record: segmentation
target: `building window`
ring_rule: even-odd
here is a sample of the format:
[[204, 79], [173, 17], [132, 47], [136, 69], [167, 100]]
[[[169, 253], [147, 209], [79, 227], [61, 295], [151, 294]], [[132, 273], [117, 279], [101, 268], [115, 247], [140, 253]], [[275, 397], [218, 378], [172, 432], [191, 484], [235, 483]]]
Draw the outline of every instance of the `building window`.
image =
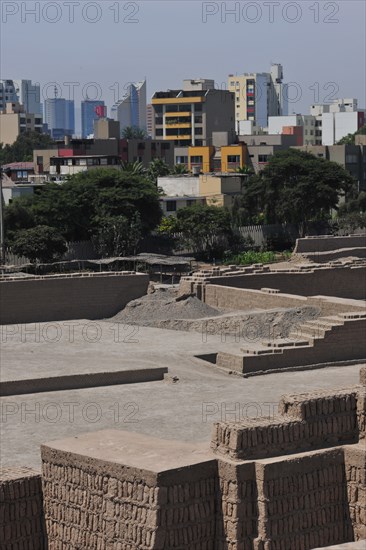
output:
[[203, 157], [201, 156], [191, 156], [190, 160], [192, 164], [202, 164], [203, 162]]
[[176, 156], [175, 164], [182, 164], [187, 165], [188, 163], [188, 156]]
[[228, 161], [228, 163], [240, 163], [240, 156], [238, 155], [228, 155], [227, 159]]
[[166, 206], [167, 213], [168, 212], [175, 212], [177, 209], [177, 205], [176, 201], [167, 201]]
[[345, 159], [346, 163], [357, 163], [358, 161], [358, 156], [354, 154], [347, 154]]
[[195, 199], [191, 199], [186, 201], [186, 206], [188, 207], [192, 206], [196, 204], [196, 200]]
[[158, 136], [163, 136], [163, 129], [156, 129], [155, 131], [155, 135]]
[[258, 155], [258, 162], [260, 163], [264, 163], [268, 162], [268, 158], [269, 159], [271, 155]]

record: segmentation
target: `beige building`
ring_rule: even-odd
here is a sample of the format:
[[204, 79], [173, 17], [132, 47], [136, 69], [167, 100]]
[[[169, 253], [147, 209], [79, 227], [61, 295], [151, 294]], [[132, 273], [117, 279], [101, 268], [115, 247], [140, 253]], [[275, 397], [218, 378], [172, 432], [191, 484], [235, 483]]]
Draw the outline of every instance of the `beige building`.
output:
[[163, 190], [164, 194], [160, 200], [162, 209], [165, 216], [176, 216], [178, 210], [196, 204], [206, 204], [210, 206], [225, 207], [230, 208], [233, 204], [234, 198], [242, 193], [246, 176], [238, 174], [201, 174], [198, 176], [182, 175], [176, 176], [158, 177], [158, 186]]
[[28, 113], [25, 113], [23, 106], [18, 103], [7, 103], [4, 111], [0, 113], [0, 142], [4, 145], [11, 145], [15, 142], [19, 135], [28, 131], [42, 133], [43, 123], [41, 115]]

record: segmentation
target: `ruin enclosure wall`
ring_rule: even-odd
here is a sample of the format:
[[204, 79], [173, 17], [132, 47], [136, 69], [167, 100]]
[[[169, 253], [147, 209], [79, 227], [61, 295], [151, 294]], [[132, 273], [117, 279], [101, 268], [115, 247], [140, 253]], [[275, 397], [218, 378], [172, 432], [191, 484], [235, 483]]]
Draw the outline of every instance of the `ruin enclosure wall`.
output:
[[0, 324], [10, 324], [44, 322], [77, 319], [101, 319], [111, 317], [119, 311], [130, 301], [146, 294], [149, 280], [148, 275], [129, 272], [109, 272], [107, 273], [88, 273], [68, 275], [62, 275], [15, 279], [5, 279], [0, 281]]
[[349, 446], [345, 447], [345, 467], [347, 486], [348, 496], [349, 514], [352, 525], [355, 540], [366, 540], [366, 449], [365, 444], [355, 446]]
[[306, 306], [311, 306], [318, 307], [323, 315], [332, 315], [344, 312], [358, 311], [366, 308], [363, 303], [352, 303], [327, 297], [317, 296], [307, 297], [281, 293], [271, 293], [259, 290], [248, 289], [212, 284], [206, 284], [202, 295], [202, 299], [208, 306], [219, 308], [225, 308], [237, 310], [287, 308], [294, 308]]
[[[67, 543], [68, 548], [127, 548], [131, 550], [170, 549], [190, 548], [194, 550], [211, 549], [215, 541], [216, 519], [217, 463], [213, 456], [205, 462], [160, 472], [115, 463], [74, 453], [42, 446], [44, 504], [48, 539], [52, 546], [58, 548], [63, 543]], [[116, 432], [117, 446], [121, 440], [121, 433]], [[130, 434], [124, 433], [125, 441], [131, 438]], [[101, 441], [105, 432], [101, 432]]]
[[207, 280], [210, 284], [217, 285], [258, 290], [265, 288], [269, 288], [278, 289], [281, 293], [305, 296], [314, 296], [318, 295], [331, 296], [336, 296], [342, 298], [360, 300], [366, 298], [366, 288], [365, 284], [366, 274], [366, 266], [338, 267], [327, 267], [319, 268], [307, 271], [277, 271], [240, 274], [236, 275], [232, 274], [225, 276], [210, 276]]
[[46, 550], [46, 544], [44, 524], [41, 479], [40, 474], [29, 468], [23, 467], [15, 468], [0, 468], [0, 546], [2, 550]]
[[358, 248], [366, 247], [366, 234], [359, 234], [361, 235], [337, 236], [327, 235], [321, 236], [300, 238], [296, 240], [295, 253], [319, 252], [334, 251], [339, 249]]
[[274, 549], [308, 549], [346, 542], [353, 539], [352, 525], [349, 518], [343, 450], [340, 448], [264, 462], [256, 463], [256, 475], [258, 491], [258, 505], [260, 510], [259, 533], [255, 548], [259, 550]]

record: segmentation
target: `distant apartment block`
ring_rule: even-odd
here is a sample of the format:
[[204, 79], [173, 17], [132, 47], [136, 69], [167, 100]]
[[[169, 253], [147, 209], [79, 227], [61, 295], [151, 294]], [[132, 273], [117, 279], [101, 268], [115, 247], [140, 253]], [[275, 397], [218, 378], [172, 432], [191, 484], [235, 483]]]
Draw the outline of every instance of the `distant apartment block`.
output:
[[316, 124], [322, 139], [317, 141], [317, 144], [327, 146], [333, 145], [349, 134], [353, 134], [366, 124], [366, 110], [358, 108], [358, 101], [354, 98], [340, 98], [332, 101], [326, 104], [316, 104], [311, 106], [310, 111], [311, 115], [315, 116], [316, 120]]
[[23, 106], [18, 103], [7, 103], [5, 109], [0, 114], [0, 142], [4, 145], [12, 145], [20, 135], [26, 132], [35, 132], [42, 133], [43, 127], [43, 123], [42, 116], [38, 114], [26, 113]]
[[56, 140], [60, 139], [62, 140], [66, 136], [72, 136], [75, 132], [75, 112], [74, 101], [56, 97], [45, 100], [45, 123], [47, 124], [51, 137]]
[[[154, 158], [161, 158], [171, 167], [173, 167], [174, 152], [172, 144], [167, 142], [148, 139], [119, 139], [119, 129], [113, 124], [106, 125], [106, 119], [102, 119], [96, 123], [96, 134], [100, 137], [92, 139], [70, 139], [66, 136], [63, 143], [59, 142], [46, 149], [41, 149], [33, 151], [33, 157], [36, 176], [45, 175], [50, 181], [61, 181], [75, 174], [100, 167], [110, 167], [119, 168], [122, 162], [141, 162], [146, 168]], [[118, 138], [111, 137], [111, 133], [108, 133], [108, 129], [113, 133], [118, 132]]]
[[24, 107], [24, 112], [42, 116], [42, 107], [41, 100], [40, 85], [32, 82], [31, 80], [4, 80], [0, 80], [0, 112], [6, 109], [6, 103], [21, 103]]
[[235, 110], [236, 128], [239, 133], [240, 123], [244, 121], [252, 121], [253, 125], [257, 126], [266, 127], [268, 123], [268, 117], [275, 116], [287, 115], [288, 109], [288, 101], [287, 86], [283, 81], [283, 68], [281, 64], [273, 64], [269, 73], [246, 73], [242, 75], [229, 75], [228, 82], [228, 89], [235, 94]]
[[125, 127], [136, 127], [142, 130], [146, 130], [147, 121], [146, 119], [147, 115], [146, 106], [146, 80], [139, 82], [130, 84], [127, 91], [123, 97], [114, 104], [111, 110], [111, 117], [120, 123], [121, 133]]
[[161, 139], [173, 142], [175, 146], [213, 146], [213, 133], [218, 132], [227, 133], [233, 142], [235, 135], [235, 121], [234, 94], [225, 90], [215, 89], [213, 80], [204, 79], [184, 80], [182, 89], [157, 92], [152, 97], [153, 116], [152, 125], [152, 138]]
[[322, 145], [333, 145], [338, 143], [341, 139], [349, 134], [352, 134], [356, 132], [365, 125], [366, 120], [365, 111], [359, 110], [360, 111], [336, 112], [328, 112], [316, 117], [322, 132]]
[[86, 138], [94, 133], [94, 121], [100, 118], [104, 118], [107, 114], [107, 110], [104, 101], [96, 100], [90, 100], [88, 99], [81, 102], [81, 111], [82, 133], [82, 137]]
[[[302, 145], [314, 145], [321, 144], [321, 129], [317, 121], [315, 116], [311, 115], [293, 114], [294, 115], [280, 116], [270, 116], [268, 119], [268, 135], [277, 134], [281, 134], [290, 132], [289, 127], [302, 127]], [[297, 136], [299, 131], [297, 130]]]

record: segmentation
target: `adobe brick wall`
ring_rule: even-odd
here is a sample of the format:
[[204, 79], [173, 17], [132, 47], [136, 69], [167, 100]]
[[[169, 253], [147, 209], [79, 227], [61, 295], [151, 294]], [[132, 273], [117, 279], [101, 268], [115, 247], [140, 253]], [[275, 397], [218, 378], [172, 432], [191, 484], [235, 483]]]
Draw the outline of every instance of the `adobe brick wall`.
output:
[[343, 450], [339, 448], [306, 455], [298, 455], [255, 465], [260, 510], [259, 535], [254, 547], [258, 550], [277, 549], [307, 549], [346, 542], [353, 539], [352, 525], [349, 518]]
[[[282, 353], [260, 355], [234, 354], [218, 351], [216, 362], [218, 367], [236, 371], [245, 376], [278, 370], [315, 365], [335, 363], [345, 361], [364, 361], [366, 354], [365, 338], [366, 330], [366, 319], [358, 319], [354, 320], [347, 320], [344, 325], [336, 326], [322, 338], [316, 338], [311, 345], [282, 348]], [[300, 324], [298, 338], [302, 339]]]
[[349, 514], [351, 521], [355, 540], [366, 540], [366, 448], [364, 444], [362, 445], [345, 447], [345, 469], [347, 482]]
[[127, 549], [132, 550], [175, 549], [209, 550], [213, 548], [216, 528], [217, 463], [214, 457], [205, 451], [201, 453], [196, 447], [176, 442], [165, 442], [121, 431], [108, 430], [98, 433], [81, 436], [76, 440], [66, 440], [58, 443], [56, 448], [49, 444], [42, 447], [44, 504], [48, 539], [51, 549], [64, 548], [66, 543], [68, 549]]
[[109, 272], [107, 273], [79, 273], [68, 275], [47, 276], [34, 278], [8, 279], [0, 280], [0, 324], [11, 324], [56, 321], [76, 319], [100, 319], [113, 316], [119, 311], [130, 301], [146, 294], [149, 281], [148, 275], [130, 272]]
[[277, 289], [282, 293], [306, 296], [313, 296], [320, 295], [359, 300], [366, 298], [366, 288], [365, 284], [366, 276], [366, 266], [332, 267], [326, 266], [309, 271], [287, 272], [277, 271], [258, 273], [250, 273], [242, 275], [219, 276], [217, 277], [213, 276], [208, 279], [210, 284], [259, 290], [262, 288], [270, 288]]
[[4, 468], [0, 469], [0, 546], [2, 550], [41, 550], [46, 549], [42, 497], [41, 478], [40, 474], [26, 467], [18, 467], [16, 468]]
[[308, 237], [297, 239], [294, 253], [320, 252], [330, 251], [345, 248], [366, 247], [366, 234], [359, 234], [361, 235], [339, 236], [328, 235], [324, 236]]
[[354, 303], [350, 304], [343, 301], [319, 296], [309, 297], [280, 293], [274, 294], [258, 290], [238, 288], [227, 286], [209, 284], [205, 286], [205, 291], [202, 298], [204, 302], [213, 307], [233, 309], [242, 309], [246, 310], [253, 309], [293, 308], [306, 306], [306, 305], [318, 307], [323, 315], [333, 315], [338, 313], [355, 311], [364, 309], [364, 305]]
[[247, 419], [239, 423], [225, 422], [220, 422], [214, 425], [211, 447], [214, 451], [237, 460], [257, 459], [284, 455], [290, 453], [307, 451], [350, 443], [358, 443], [360, 436], [360, 425], [359, 420], [361, 408], [358, 404], [358, 399], [364, 407], [362, 390], [353, 389], [328, 392], [313, 392], [309, 394], [300, 394], [293, 396], [284, 396], [279, 405], [279, 416], [272, 419]]

